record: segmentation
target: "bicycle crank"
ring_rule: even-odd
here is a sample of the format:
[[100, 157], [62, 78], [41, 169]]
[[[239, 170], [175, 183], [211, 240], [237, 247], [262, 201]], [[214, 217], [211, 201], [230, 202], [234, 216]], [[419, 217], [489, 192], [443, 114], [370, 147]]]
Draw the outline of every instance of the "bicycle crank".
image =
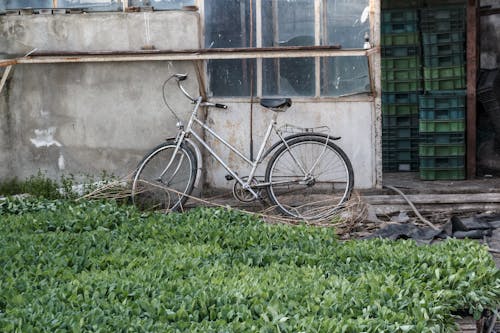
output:
[[[237, 181], [236, 181], [233, 186], [233, 195], [238, 201], [247, 203], [256, 200], [256, 199], [252, 193], [246, 189]], [[253, 191], [257, 193], [260, 198], [261, 196], [261, 190], [254, 187]], [[250, 186], [254, 186], [258, 184], [257, 180], [253, 179]], [[249, 178], [247, 177], [243, 177], [242, 180], [244, 181]]]

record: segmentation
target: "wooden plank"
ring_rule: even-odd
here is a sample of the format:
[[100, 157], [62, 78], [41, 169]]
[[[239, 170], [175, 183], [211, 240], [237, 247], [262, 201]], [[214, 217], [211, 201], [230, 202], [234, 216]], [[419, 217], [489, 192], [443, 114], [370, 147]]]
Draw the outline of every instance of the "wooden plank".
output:
[[9, 75], [11, 70], [13, 66], [11, 65], [5, 68], [4, 72], [0, 81], [0, 93], [1, 93]]
[[[465, 194], [422, 194], [406, 195], [410, 201], [416, 204], [447, 204], [454, 203], [458, 204], [463, 203], [496, 203], [500, 204], [500, 193], [474, 193], [476, 194], [467, 193]], [[371, 196], [363, 196], [362, 200], [367, 203], [372, 204], [399, 204], [406, 203], [406, 201], [401, 195], [373, 195]]]
[[467, 133], [467, 175], [468, 179], [473, 179], [476, 175], [476, 157], [477, 153], [476, 148], [476, 137], [477, 133], [476, 122], [476, 88], [478, 64], [478, 49], [477, 45], [478, 5], [477, 0], [467, 0], [467, 53], [467, 106]]
[[366, 56], [366, 50], [343, 50], [327, 49], [305, 50], [289, 50], [284, 52], [281, 48], [274, 48], [276, 49], [263, 51], [257, 50], [251, 50], [240, 52], [204, 53], [138, 53], [134, 54], [124, 53], [118, 53], [95, 55], [90, 54], [78, 55], [57, 55], [59, 54], [41, 56], [37, 55], [18, 59], [16, 63], [23, 64], [38, 64], [61, 63], [81, 63], [104, 62], [123, 62], [146, 61], [182, 61], [205, 60], [244, 59], [288, 58], [313, 57], [361, 56]]
[[[500, 210], [500, 204], [494, 203], [470, 203], [466, 204], [426, 204], [417, 206], [418, 211], [422, 214], [430, 215], [441, 214], [451, 214], [468, 213], [480, 211], [496, 211]], [[412, 212], [410, 205], [393, 205], [385, 204], [383, 205], [371, 205], [377, 215], [391, 215], [396, 214], [402, 211], [408, 212]]]

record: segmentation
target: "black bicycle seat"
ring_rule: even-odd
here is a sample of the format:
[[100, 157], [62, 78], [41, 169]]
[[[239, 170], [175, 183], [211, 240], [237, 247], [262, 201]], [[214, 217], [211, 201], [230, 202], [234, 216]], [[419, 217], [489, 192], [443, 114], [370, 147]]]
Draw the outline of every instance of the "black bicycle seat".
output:
[[279, 108], [290, 107], [292, 104], [292, 100], [289, 98], [265, 98], [260, 100], [260, 105], [266, 108], [272, 109]]

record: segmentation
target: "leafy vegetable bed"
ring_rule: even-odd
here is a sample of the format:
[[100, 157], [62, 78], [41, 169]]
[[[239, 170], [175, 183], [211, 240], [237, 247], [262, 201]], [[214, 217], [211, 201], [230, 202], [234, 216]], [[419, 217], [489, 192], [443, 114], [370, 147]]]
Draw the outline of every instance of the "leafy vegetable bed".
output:
[[230, 211], [199, 209], [185, 214], [143, 215], [130, 207], [121, 207], [109, 202], [85, 202], [78, 204], [62, 201], [5, 201], [0, 206], [0, 332], [83, 332], [383, 332], [446, 332], [454, 330], [452, 312], [464, 309], [479, 315], [483, 308], [496, 308], [500, 299], [500, 277], [489, 254], [476, 242], [450, 241], [437, 245], [420, 247], [409, 241], [391, 242], [382, 240], [337, 242], [332, 229], [301, 226], [268, 225], [249, 216]]

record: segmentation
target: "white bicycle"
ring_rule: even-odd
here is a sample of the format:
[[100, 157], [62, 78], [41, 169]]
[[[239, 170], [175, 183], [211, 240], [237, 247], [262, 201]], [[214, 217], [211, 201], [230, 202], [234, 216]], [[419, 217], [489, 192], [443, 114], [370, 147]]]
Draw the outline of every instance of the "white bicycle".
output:
[[[200, 145], [228, 171], [227, 180], [234, 180], [233, 196], [240, 201], [248, 202], [268, 199], [280, 212], [294, 218], [309, 220], [322, 220], [331, 217], [349, 199], [354, 182], [352, 165], [347, 156], [334, 142], [341, 138], [309, 129], [286, 126], [279, 128], [277, 124], [278, 113], [286, 111], [293, 103], [289, 98], [268, 98], [259, 100], [262, 106], [275, 112], [265, 133], [264, 139], [254, 160], [248, 158], [197, 117], [199, 107], [213, 107], [227, 109], [226, 105], [204, 101], [201, 96], [193, 98], [182, 85], [182, 81], [187, 79], [187, 74], [174, 74], [165, 83], [174, 77], [180, 90], [194, 105], [186, 127], [180, 120], [177, 124], [178, 132], [176, 137], [170, 138], [150, 151], [139, 164], [133, 176], [132, 189], [132, 198], [135, 205], [142, 209], [172, 211], [181, 210], [192, 191], [200, 171], [198, 167], [201, 163]], [[199, 126], [231, 150], [251, 167], [250, 173], [243, 177], [231, 168], [193, 129], [195, 125]], [[266, 150], [265, 147], [273, 131], [280, 139]], [[256, 176], [257, 167], [268, 160], [264, 176]], [[295, 133], [287, 134], [284, 129], [294, 128]], [[165, 89], [163, 89], [165, 102]]]

